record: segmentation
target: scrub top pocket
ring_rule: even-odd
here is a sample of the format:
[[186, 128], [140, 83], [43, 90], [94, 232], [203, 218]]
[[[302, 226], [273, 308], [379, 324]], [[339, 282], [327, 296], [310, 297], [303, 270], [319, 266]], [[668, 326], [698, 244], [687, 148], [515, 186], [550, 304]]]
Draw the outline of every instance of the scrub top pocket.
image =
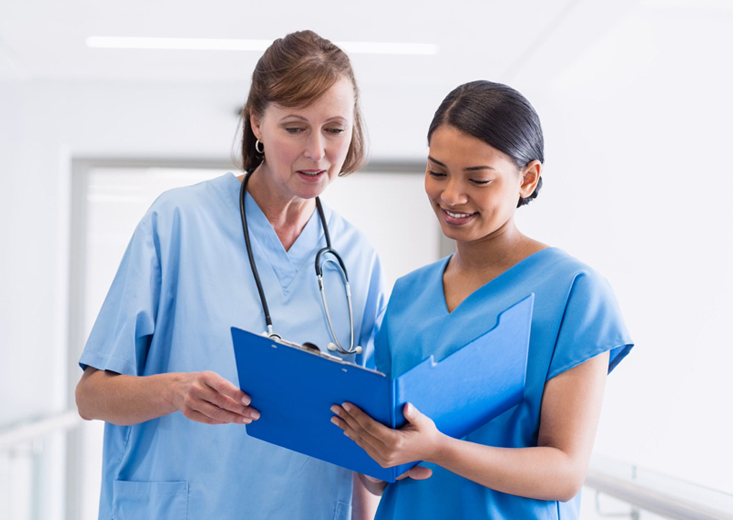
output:
[[334, 520], [348, 520], [351, 518], [352, 508], [350, 504], [339, 500], [336, 504], [335, 512], [334, 516]]
[[115, 480], [113, 486], [114, 497], [113, 508], [113, 520], [171, 520], [176, 519], [183, 520], [187, 519], [188, 491], [188, 482], [184, 481], [160, 482], [143, 482]]

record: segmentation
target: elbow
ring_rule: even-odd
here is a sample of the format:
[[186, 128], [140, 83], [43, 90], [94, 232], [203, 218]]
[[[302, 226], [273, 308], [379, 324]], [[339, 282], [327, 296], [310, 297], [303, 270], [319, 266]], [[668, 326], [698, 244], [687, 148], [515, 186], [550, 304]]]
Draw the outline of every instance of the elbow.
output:
[[561, 502], [567, 502], [573, 500], [580, 492], [584, 484], [586, 471], [581, 470], [570, 471], [564, 478], [558, 480], [559, 485], [557, 491], [557, 495], [554, 499]]
[[75, 401], [79, 415], [83, 420], [90, 421], [96, 418], [93, 413], [91, 408], [92, 406], [90, 395], [95, 391], [90, 386], [90, 378], [96, 370], [89, 367], [85, 371], [75, 389]]
[[84, 393], [83, 386], [82, 382], [79, 382], [76, 387], [75, 392], [75, 399], [77, 410], [79, 414], [82, 419], [88, 421], [92, 420], [91, 414], [87, 411], [86, 402], [84, 398]]
[[568, 502], [574, 499], [578, 494], [582, 488], [582, 483], [578, 484], [567, 485], [565, 489], [561, 490], [556, 499], [557, 501], [562, 502]]

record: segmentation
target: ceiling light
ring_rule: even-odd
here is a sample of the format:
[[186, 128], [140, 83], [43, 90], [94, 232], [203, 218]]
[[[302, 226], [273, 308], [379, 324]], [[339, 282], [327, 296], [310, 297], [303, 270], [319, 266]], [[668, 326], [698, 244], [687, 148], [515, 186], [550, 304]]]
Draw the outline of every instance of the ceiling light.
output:
[[[144, 37], [88, 37], [85, 44], [90, 48], [121, 49], [170, 50], [215, 50], [238, 51], [255, 51], [262, 52], [271, 44], [273, 40], [225, 39], [203, 38], [166, 38]], [[438, 46], [434, 44], [412, 43], [363, 42], [335, 42], [348, 53], [357, 54], [430, 55], [438, 54]]]

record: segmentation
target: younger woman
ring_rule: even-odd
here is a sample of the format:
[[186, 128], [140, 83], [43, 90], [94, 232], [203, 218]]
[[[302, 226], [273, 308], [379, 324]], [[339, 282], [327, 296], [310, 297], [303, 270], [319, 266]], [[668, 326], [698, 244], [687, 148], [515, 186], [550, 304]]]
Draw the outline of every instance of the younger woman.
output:
[[391, 485], [363, 476], [364, 483], [376, 494], [384, 493], [376, 518], [577, 519], [581, 488], [586, 474], [601, 407], [606, 376], [633, 347], [611, 289], [603, 276], [563, 251], [523, 235], [514, 223], [515, 210], [536, 197], [542, 184], [543, 138], [538, 116], [523, 95], [504, 85], [478, 80], [461, 86], [448, 95], [436, 112], [428, 132], [429, 154], [424, 187], [445, 235], [456, 241], [457, 253], [403, 277], [396, 283], [376, 345], [376, 368], [396, 378], [433, 354], [437, 362], [495, 326], [498, 314], [530, 294], [535, 293], [524, 401], [462, 439], [450, 438], [437, 430], [432, 420], [408, 404], [403, 411], [408, 423], [398, 431], [377, 423], [349, 402], [334, 408], [334, 423], [385, 468], [421, 459], [426, 463], [409, 471], [408, 478]]

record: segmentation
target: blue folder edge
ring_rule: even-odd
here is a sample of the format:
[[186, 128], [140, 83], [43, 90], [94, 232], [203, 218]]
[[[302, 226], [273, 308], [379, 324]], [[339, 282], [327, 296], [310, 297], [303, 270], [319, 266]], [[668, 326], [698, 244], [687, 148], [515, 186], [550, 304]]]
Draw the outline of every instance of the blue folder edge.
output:
[[276, 343], [268, 338], [236, 328], [231, 329], [240, 388], [252, 397], [252, 405], [261, 412], [261, 418], [246, 426], [248, 435], [288, 449], [386, 481], [391, 482], [420, 461], [383, 469], [329, 420], [333, 415], [329, 407], [348, 401], [358, 406], [375, 419], [390, 427], [401, 427], [405, 421], [402, 408], [408, 401], [434, 420], [439, 430], [455, 438], [461, 438], [518, 404], [523, 399], [534, 296], [530, 295], [500, 314], [493, 328], [437, 363], [432, 356], [393, 381], [379, 372], [346, 362], [327, 359], [309, 351]]

